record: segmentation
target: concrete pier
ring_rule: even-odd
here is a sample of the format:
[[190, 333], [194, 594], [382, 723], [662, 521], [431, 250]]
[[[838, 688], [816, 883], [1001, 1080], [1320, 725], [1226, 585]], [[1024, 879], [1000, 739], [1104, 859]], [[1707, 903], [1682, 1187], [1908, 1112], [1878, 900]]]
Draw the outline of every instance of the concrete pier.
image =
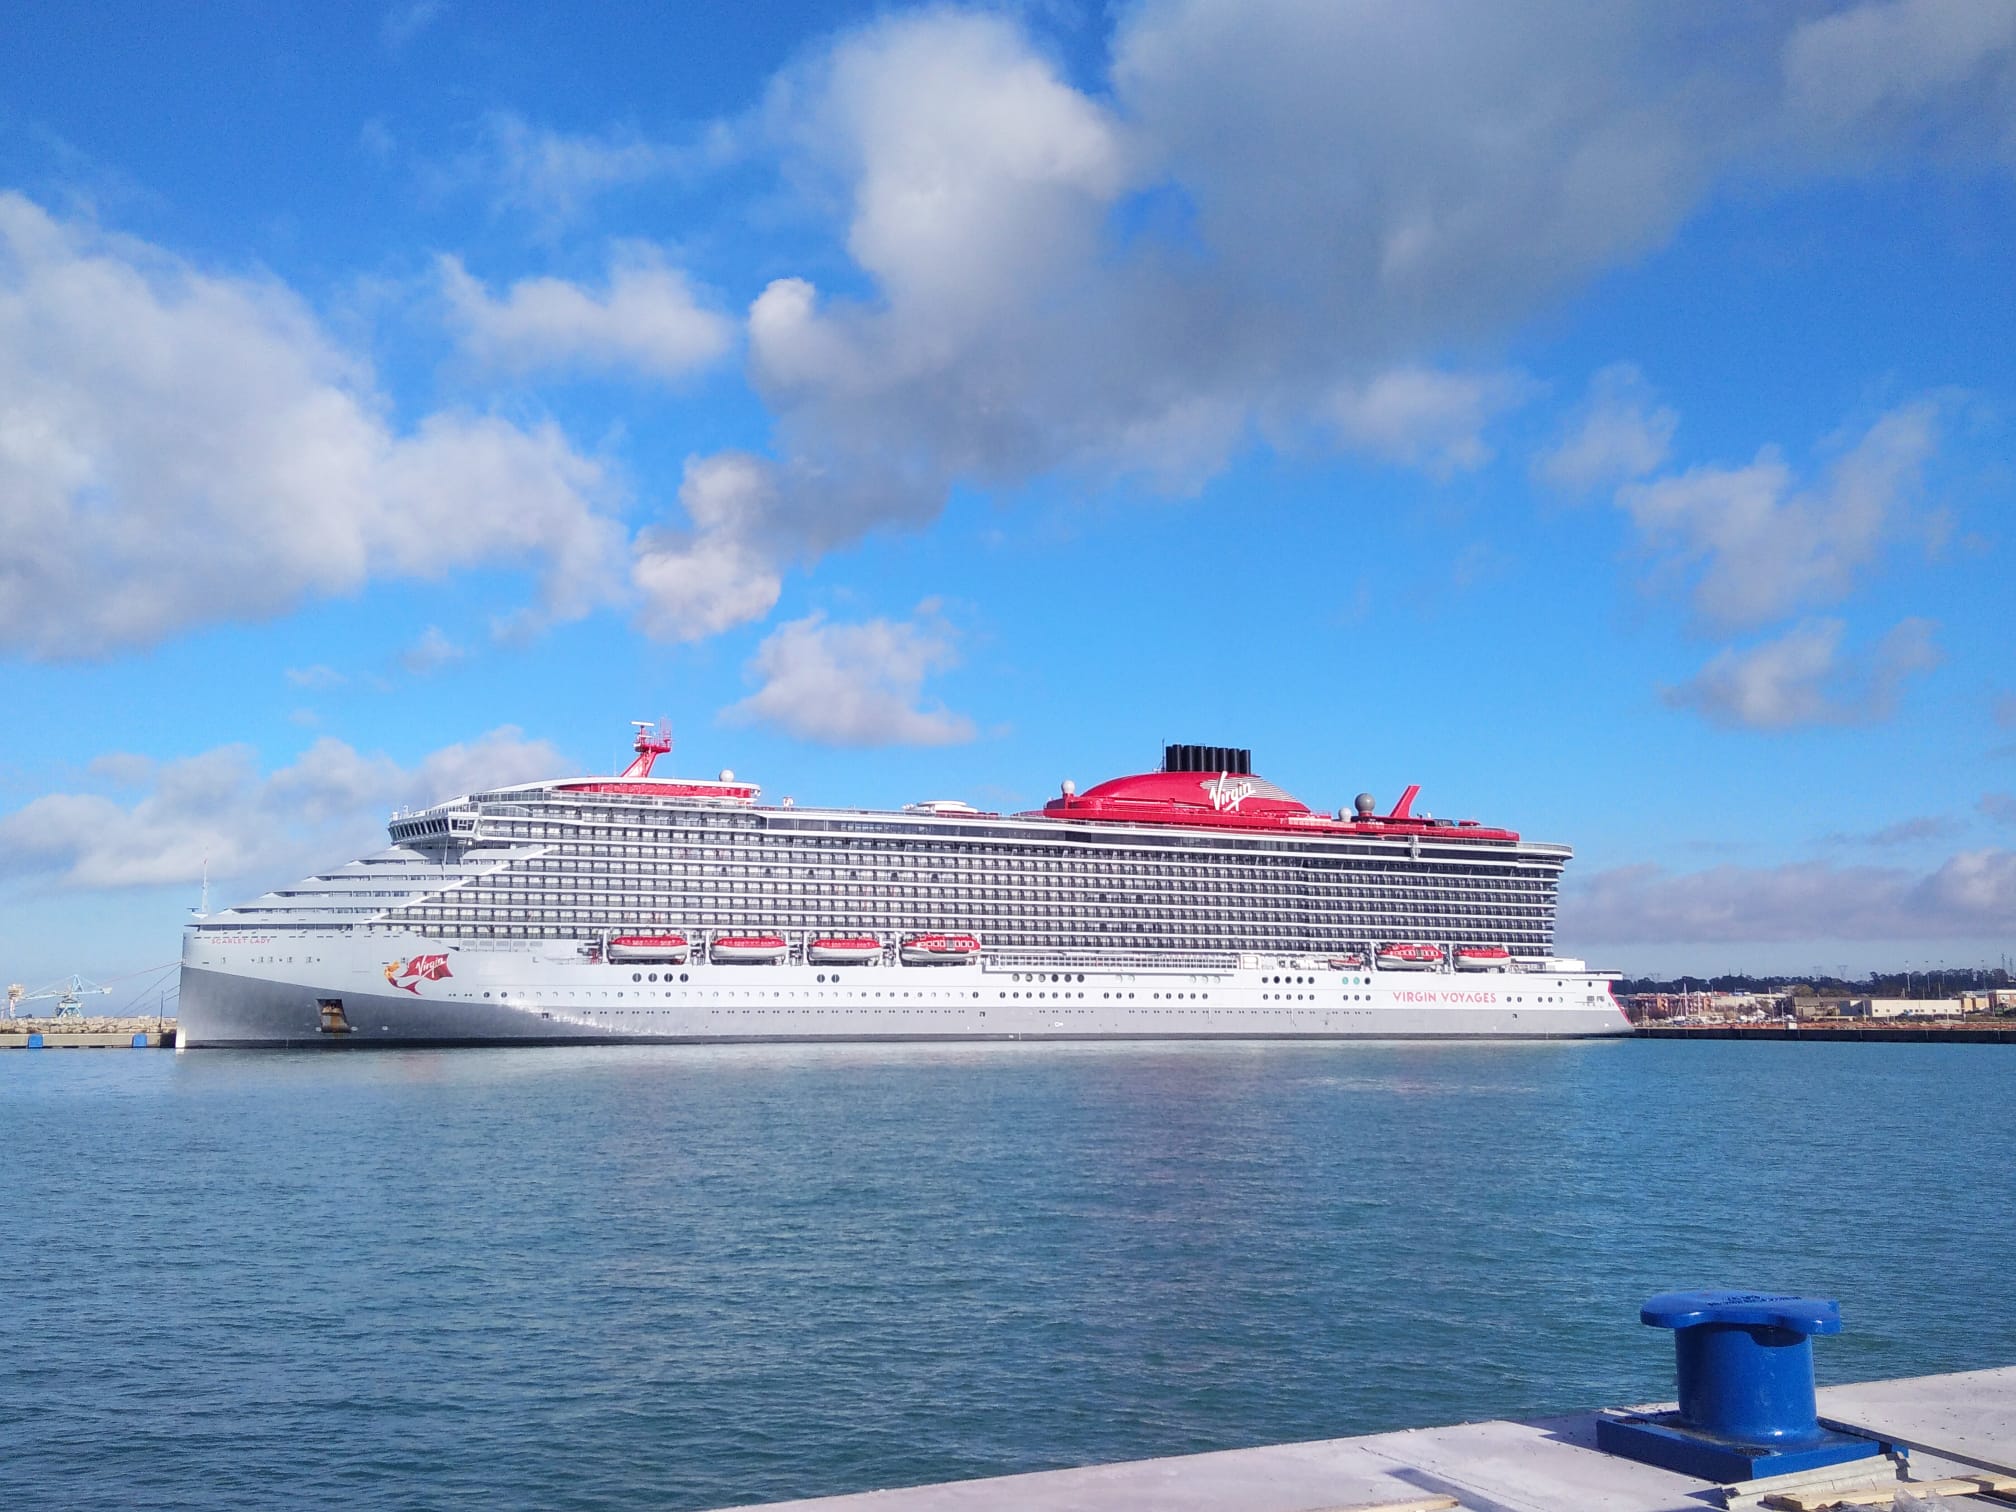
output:
[[1821, 1424], [1895, 1445], [1890, 1456], [1735, 1484], [1718, 1484], [1606, 1453], [1597, 1448], [1597, 1421], [1660, 1410], [1663, 1404], [1526, 1421], [1493, 1421], [775, 1503], [798, 1512], [1463, 1512], [1701, 1512], [1704, 1507], [1802, 1512], [1861, 1507], [2007, 1508], [2016, 1503], [2016, 1366], [1999, 1369], [1823, 1388], [1817, 1394]]
[[176, 1024], [173, 1019], [150, 1017], [78, 1017], [72, 1018], [0, 1019], [0, 1050], [161, 1048], [173, 1048], [176, 1042]]

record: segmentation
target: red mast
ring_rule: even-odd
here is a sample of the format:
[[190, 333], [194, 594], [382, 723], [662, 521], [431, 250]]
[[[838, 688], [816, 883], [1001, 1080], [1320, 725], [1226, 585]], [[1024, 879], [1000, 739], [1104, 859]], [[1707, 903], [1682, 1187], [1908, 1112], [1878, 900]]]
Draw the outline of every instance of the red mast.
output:
[[673, 744], [669, 725], [661, 720], [655, 725], [645, 721], [630, 721], [638, 729], [633, 748], [636, 753], [635, 760], [618, 775], [625, 778], [649, 777], [656, 758], [669, 752]]

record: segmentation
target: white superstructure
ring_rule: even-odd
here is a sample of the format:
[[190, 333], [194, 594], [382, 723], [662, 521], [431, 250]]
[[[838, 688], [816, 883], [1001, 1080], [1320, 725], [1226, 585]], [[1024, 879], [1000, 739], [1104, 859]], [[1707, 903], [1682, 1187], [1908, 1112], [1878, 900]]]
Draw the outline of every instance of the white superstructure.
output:
[[1353, 814], [1318, 815], [1249, 771], [1243, 750], [1171, 746], [1161, 770], [1066, 793], [1036, 814], [998, 815], [939, 799], [888, 812], [760, 805], [754, 784], [654, 777], [669, 739], [646, 731], [625, 774], [537, 782], [470, 795], [392, 819], [390, 848], [190, 925], [183, 954], [180, 1029], [183, 1046], [617, 1040], [1608, 1035], [1629, 1032], [1603, 974], [1553, 955], [1554, 902], [1567, 847], [1526, 842], [1510, 831], [1412, 816], [1413, 789], [1383, 817], [1362, 795]]

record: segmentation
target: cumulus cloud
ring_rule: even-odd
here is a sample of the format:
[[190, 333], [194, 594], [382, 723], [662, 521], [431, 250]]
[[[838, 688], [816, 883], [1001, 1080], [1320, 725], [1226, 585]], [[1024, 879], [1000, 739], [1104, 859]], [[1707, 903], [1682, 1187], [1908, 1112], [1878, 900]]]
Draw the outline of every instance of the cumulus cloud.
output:
[[1926, 465], [1939, 448], [1938, 411], [1931, 401], [1917, 401], [1883, 415], [1812, 484], [1802, 486], [1776, 447], [1766, 447], [1749, 466], [1735, 468], [1705, 466], [1620, 489], [1616, 502], [1629, 514], [1668, 579], [1689, 582], [1696, 619], [1716, 629], [1749, 629], [1843, 597], [1908, 529]]
[[1838, 151], [1843, 144], [1878, 153], [1889, 140], [1923, 132], [1922, 107], [1929, 98], [1944, 100], [1946, 123], [1960, 135], [1948, 148], [1990, 154], [2016, 167], [2016, 114], [2008, 108], [2016, 93], [2016, 11], [2005, 5], [1978, 5], [1969, 0], [1889, 0], [1852, 6], [1808, 20], [1790, 34], [1783, 56], [1788, 113], [1794, 133]]
[[781, 593], [779, 554], [783, 549], [773, 536], [779, 501], [772, 465], [744, 453], [724, 453], [687, 462], [678, 499], [692, 527], [685, 531], [662, 528], [641, 531], [633, 545], [631, 580], [641, 600], [640, 626], [657, 638], [676, 641], [697, 640], [768, 614]]
[[441, 282], [466, 351], [482, 365], [517, 374], [544, 369], [629, 372], [662, 380], [679, 380], [713, 363], [730, 348], [734, 327], [727, 317], [703, 305], [683, 272], [666, 265], [656, 250], [632, 243], [618, 248], [606, 289], [598, 292], [552, 276], [516, 281], [502, 297], [493, 297], [453, 256], [440, 260]]
[[[1980, 132], [1969, 112], [1997, 89], [2012, 53], [2000, 30], [1921, 4], [1856, 6], [1878, 25], [1895, 9], [1912, 37], [1936, 36], [1945, 66], [1892, 71], [1881, 104], [1829, 123], [1811, 108], [1832, 47], [1802, 11], [1563, 3], [1519, 10], [1463, 3], [1250, 6], [1218, 0], [1160, 0], [1120, 11], [1105, 77], [1081, 88], [1008, 15], [935, 9], [885, 18], [848, 32], [777, 79], [758, 121], [808, 203], [836, 205], [858, 278], [824, 290], [804, 276], [777, 278], [750, 306], [749, 374], [776, 417], [774, 544], [759, 554], [776, 567], [884, 526], [930, 519], [955, 482], [996, 485], [1063, 470], [1194, 490], [1251, 437], [1325, 436], [1376, 457], [1445, 474], [1486, 459], [1485, 425], [1518, 396], [1478, 355], [1505, 330], [1598, 273], [1662, 243], [1721, 177], [1857, 168], [1906, 152], [1973, 150]], [[1644, 476], [1663, 462], [1673, 417], [1618, 384], [1551, 464], [1566, 487]], [[1844, 539], [1789, 564], [1815, 603], [1862, 560]], [[1755, 497], [1790, 483], [1770, 471], [1718, 483]], [[1708, 592], [1707, 609], [1743, 622], [1743, 595]]]
[[1669, 706], [1692, 709], [1719, 726], [1765, 730], [1875, 722], [1889, 717], [1904, 681], [1939, 664], [1932, 622], [1914, 618], [1901, 621], [1865, 652], [1844, 651], [1845, 623], [1836, 619], [1808, 620], [1769, 641], [1746, 650], [1724, 649], [1687, 683], [1664, 691]]
[[914, 621], [871, 620], [861, 624], [830, 624], [817, 614], [783, 624], [762, 642], [746, 671], [762, 684], [754, 694], [722, 712], [729, 723], [763, 723], [817, 744], [852, 747], [957, 744], [974, 739], [974, 723], [965, 716], [922, 705], [922, 687], [928, 675], [957, 665], [956, 641], [951, 629], [925, 604]]
[[422, 806], [486, 787], [562, 774], [565, 763], [553, 746], [506, 725], [470, 742], [443, 747], [410, 768], [325, 736], [290, 765], [263, 774], [250, 747], [226, 746], [166, 763], [121, 756], [118, 787], [143, 791], [131, 800], [87, 792], [47, 794], [0, 818], [0, 868], [79, 888], [119, 888], [196, 882], [207, 870], [212, 879], [275, 882], [382, 846], [385, 814], [397, 806]]
[[1815, 862], [1766, 867], [1722, 866], [1680, 875], [1650, 864], [1603, 871], [1564, 890], [1560, 912], [1562, 938], [1605, 945], [1694, 942], [1945, 939], [2005, 936], [2016, 923], [2016, 851], [1989, 849], [1958, 853], [1930, 872]]
[[1511, 373], [1462, 374], [1410, 367], [1391, 370], [1339, 389], [1331, 397], [1331, 411], [1338, 430], [1354, 446], [1391, 461], [1419, 466], [1441, 476], [1482, 467], [1494, 455], [1482, 436], [1487, 423], [1523, 402], [1534, 386], [1523, 376]]
[[1559, 443], [1539, 456], [1534, 463], [1534, 475], [1553, 486], [1572, 493], [1583, 493], [1641, 478], [1658, 470], [1667, 460], [1680, 418], [1675, 410], [1656, 401], [1640, 370], [1633, 364], [1616, 364], [1599, 371], [1592, 380], [1589, 395]]
[[424, 676], [462, 660], [467, 652], [437, 626], [429, 625], [411, 644], [400, 653], [399, 662], [408, 672], [418, 676]]
[[[1153, 0], [1118, 10], [1103, 76], [1074, 82], [1009, 13], [928, 8], [859, 25], [785, 71], [751, 117], [693, 144], [669, 145], [634, 131], [574, 135], [494, 114], [461, 177], [480, 177], [504, 207], [560, 226], [596, 198], [765, 145], [804, 208], [833, 210], [853, 266], [827, 279], [777, 277], [747, 310], [748, 374], [776, 421], [771, 455], [695, 459], [687, 478], [762, 474], [733, 529], [690, 518], [639, 543], [630, 566], [654, 634], [699, 635], [769, 612], [782, 573], [875, 529], [930, 521], [955, 484], [1010, 485], [1057, 470], [1194, 490], [1253, 437], [1318, 437], [1442, 474], [1482, 462], [1489, 420], [1514, 402], [1490, 355], [1504, 333], [1602, 272], [1661, 244], [1722, 179], [1861, 169], [1921, 153], [1974, 165], [2009, 118], [2016, 43], [1953, 0], [1870, 0], [1819, 16], [1798, 7], [1698, 8], [1540, 0], [1518, 10], [1460, 0], [1254, 6], [1223, 0]], [[512, 558], [549, 563], [554, 614], [595, 601], [616, 534], [595, 508], [607, 481], [553, 429], [450, 414], [398, 431], [358, 360], [334, 348], [295, 298], [263, 281], [212, 277], [9, 201], [12, 252], [0, 262], [0, 459], [8, 507], [32, 516], [3, 546], [19, 579], [99, 551], [133, 593], [69, 594], [87, 616], [14, 616], [12, 632], [85, 651], [148, 641], [213, 603], [250, 618], [378, 577]], [[1824, 604], [1872, 560], [1846, 477], [1800, 491], [1773, 453], [1748, 470], [1643, 484], [1646, 521], [1714, 624], [1752, 626], [1758, 592], [1735, 558], [1777, 554], [1801, 607]], [[670, 271], [615, 268], [602, 289], [546, 280], [487, 290], [454, 264], [447, 281], [474, 348], [501, 366], [686, 371], [715, 349], [703, 302]], [[1637, 438], [1563, 457], [1566, 474], [1638, 466], [1656, 442], [1657, 410]], [[190, 569], [146, 577], [120, 558], [124, 539]], [[1769, 517], [1762, 540], [1724, 544], [1744, 511]], [[1840, 99], [1834, 86], [1872, 53], [1882, 65]], [[1908, 492], [1908, 448], [1889, 435], [1893, 483]], [[1877, 507], [1876, 546], [1897, 522]]]
[[609, 488], [599, 465], [575, 452], [557, 428], [462, 412], [430, 414], [404, 434], [388, 423], [368, 370], [330, 342], [298, 298], [270, 281], [205, 274], [148, 246], [57, 219], [17, 194], [0, 196], [0, 597], [17, 609], [0, 621], [0, 641], [44, 658], [91, 656], [154, 642], [192, 624], [272, 618], [309, 597], [353, 593], [378, 576], [432, 578], [475, 565], [526, 563], [542, 569], [545, 614], [577, 616], [607, 599], [622, 531], [597, 508]]

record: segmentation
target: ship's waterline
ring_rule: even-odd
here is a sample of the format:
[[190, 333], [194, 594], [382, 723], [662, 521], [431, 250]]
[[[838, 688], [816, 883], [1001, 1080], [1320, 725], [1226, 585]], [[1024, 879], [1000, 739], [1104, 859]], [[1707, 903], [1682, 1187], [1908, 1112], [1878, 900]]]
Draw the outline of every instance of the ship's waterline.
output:
[[1512, 831], [1412, 815], [1413, 788], [1385, 816], [1362, 794], [1353, 813], [1317, 814], [1251, 772], [1244, 750], [1172, 746], [1161, 771], [1071, 790], [1038, 812], [1004, 817], [941, 799], [893, 812], [760, 806], [754, 783], [657, 778], [650, 769], [670, 740], [643, 729], [632, 766], [615, 778], [563, 778], [471, 795], [392, 820], [393, 847], [191, 925], [185, 937], [180, 1004], [183, 1045], [934, 1039], [1113, 1039], [1592, 1036], [1628, 1033], [1604, 973], [1553, 955], [1554, 896], [1568, 848], [1525, 841]]

